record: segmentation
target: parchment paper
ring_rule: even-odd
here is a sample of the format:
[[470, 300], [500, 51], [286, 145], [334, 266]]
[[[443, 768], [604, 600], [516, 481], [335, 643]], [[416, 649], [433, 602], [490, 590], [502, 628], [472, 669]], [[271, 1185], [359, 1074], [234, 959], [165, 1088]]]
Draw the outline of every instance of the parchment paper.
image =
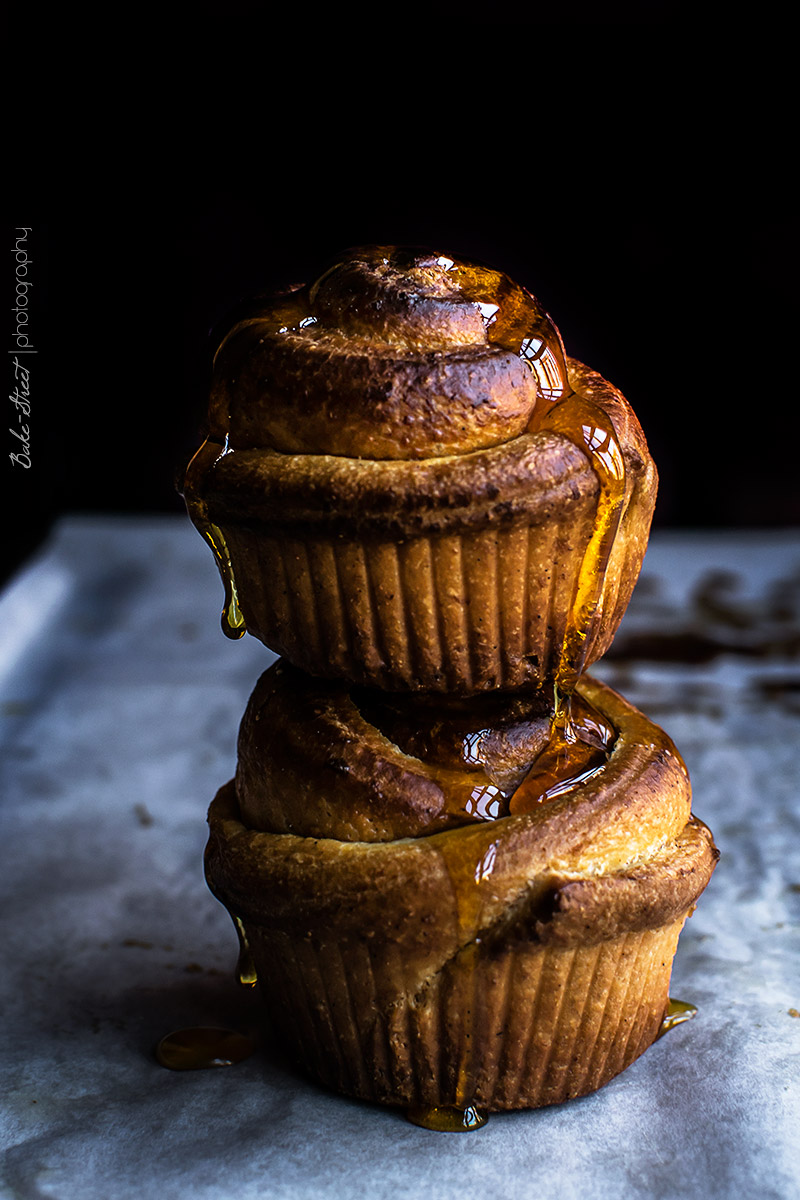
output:
[[[662, 1038], [625, 1073], [595, 1095], [551, 1109], [496, 1116], [472, 1134], [437, 1134], [409, 1125], [401, 1114], [330, 1095], [296, 1074], [262, 1030], [257, 998], [232, 982], [237, 945], [231, 922], [204, 886], [205, 810], [216, 789], [234, 773], [236, 732], [248, 695], [272, 656], [252, 637], [231, 644], [218, 628], [222, 591], [210, 554], [186, 520], [70, 519], [61, 523], [42, 552], [0, 597], [0, 700], [2, 704], [2, 864], [3, 1196], [32, 1200], [185, 1200], [423, 1197], [427, 1200], [738, 1197], [791, 1198], [800, 1195], [800, 981], [797, 912], [800, 901], [800, 536], [787, 533], [655, 535], [639, 586], [611, 653], [595, 670], [669, 731], [687, 761], [694, 784], [695, 812], [712, 827], [723, 859], [680, 940], [671, 992], [698, 1005], [698, 1016]], [[228, 1025], [260, 1034], [260, 1050], [235, 1068], [171, 1073], [155, 1063], [153, 1047], [171, 1029], [201, 1024]]]

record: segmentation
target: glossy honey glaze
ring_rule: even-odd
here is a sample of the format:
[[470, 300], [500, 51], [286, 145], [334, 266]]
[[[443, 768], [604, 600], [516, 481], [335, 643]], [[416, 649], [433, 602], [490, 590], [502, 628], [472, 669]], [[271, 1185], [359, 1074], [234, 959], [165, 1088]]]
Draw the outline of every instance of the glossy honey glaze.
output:
[[607, 761], [617, 732], [606, 718], [583, 702], [570, 698], [567, 708], [557, 709], [552, 722], [550, 738], [545, 748], [536, 759], [522, 782], [509, 799], [509, 812], [515, 815], [533, 811], [542, 804], [575, 790], [601, 772]]
[[594, 638], [601, 616], [607, 570], [624, 511], [625, 475], [623, 456], [610, 421], [604, 412], [585, 398], [574, 393], [534, 419], [536, 428], [561, 433], [588, 456], [598, 481], [599, 493], [593, 531], [585, 550], [568, 614], [565, 634], [555, 675], [556, 686], [563, 695], [570, 695], [586, 666], [588, 652]]
[[617, 737], [610, 721], [580, 694], [567, 699], [545, 688], [532, 692], [489, 694], [466, 700], [450, 698], [395, 697], [365, 689], [354, 689], [352, 696], [361, 715], [406, 754], [445, 771], [439, 773], [451, 825], [490, 821], [512, 814], [530, 812], [543, 803], [571, 792], [603, 769]]

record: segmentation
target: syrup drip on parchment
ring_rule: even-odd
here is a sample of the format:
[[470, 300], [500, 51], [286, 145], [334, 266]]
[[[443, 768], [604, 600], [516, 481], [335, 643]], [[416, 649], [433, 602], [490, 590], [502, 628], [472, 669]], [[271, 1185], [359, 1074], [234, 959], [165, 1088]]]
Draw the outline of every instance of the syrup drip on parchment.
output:
[[697, 1014], [697, 1007], [691, 1003], [679, 1000], [675, 998], [670, 998], [666, 1013], [663, 1019], [657, 1038], [661, 1037], [672, 1029], [683, 1023], [694, 1018]]
[[413, 1107], [406, 1110], [406, 1117], [412, 1123], [427, 1129], [439, 1132], [470, 1132], [480, 1128], [488, 1122], [489, 1114], [485, 1111], [470, 1104], [465, 1107], [447, 1106]]
[[[256, 1049], [255, 1041], [248, 1036], [230, 1029], [214, 1027], [191, 1027], [175, 1031], [161, 1039], [156, 1049], [156, 1058], [160, 1065], [172, 1070], [194, 1070], [233, 1065], [249, 1057]], [[418, 1107], [408, 1108], [406, 1115], [409, 1121], [422, 1127], [441, 1132], [468, 1132], [481, 1127], [488, 1121], [488, 1113], [470, 1103], [465, 1105]], [[657, 1038], [696, 1016], [697, 1008], [690, 1003], [671, 998]]]
[[[256, 1043], [253, 1038], [229, 1028], [197, 1026], [177, 1030], [162, 1039], [155, 1050], [156, 1059], [161, 1065], [173, 1070], [191, 1070], [233, 1065], [250, 1056], [256, 1050]], [[254, 988], [259, 981], [242, 920], [237, 915], [230, 913], [239, 940], [239, 954], [234, 976], [241, 987]]]
[[229, 1029], [213, 1027], [193, 1027], [175, 1031], [161, 1039], [156, 1049], [156, 1058], [160, 1065], [172, 1070], [193, 1070], [232, 1065], [244, 1060], [254, 1052], [256, 1045], [253, 1039], [245, 1035]]

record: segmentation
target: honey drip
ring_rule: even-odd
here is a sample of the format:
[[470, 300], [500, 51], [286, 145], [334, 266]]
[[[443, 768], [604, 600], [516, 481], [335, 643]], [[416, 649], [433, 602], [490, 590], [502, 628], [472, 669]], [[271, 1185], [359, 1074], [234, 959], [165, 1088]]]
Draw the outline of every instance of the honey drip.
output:
[[601, 408], [573, 389], [570, 383], [565, 352], [558, 328], [533, 294], [500, 272], [441, 256], [436, 261], [457, 284], [464, 297], [481, 307], [488, 341], [518, 354], [529, 366], [537, 380], [539, 399], [529, 428], [533, 431], [546, 430], [562, 434], [587, 456], [598, 479], [600, 492], [594, 530], [583, 560], [571, 606], [555, 682], [564, 694], [570, 693], [584, 669], [592, 632], [601, 608], [606, 572], [624, 507], [625, 473], [623, 457], [610, 419]]
[[599, 484], [599, 496], [593, 529], [582, 560], [567, 617], [564, 636], [554, 678], [555, 704], [549, 745], [536, 761], [529, 775], [510, 801], [510, 812], [515, 813], [531, 811], [532, 805], [564, 794], [589, 779], [603, 767], [606, 758], [596, 748], [587, 750], [573, 716], [573, 692], [586, 667], [589, 650], [602, 616], [607, 571], [624, 511], [625, 471], [623, 456], [609, 419], [596, 405], [572, 391], [532, 423], [533, 428], [561, 433], [588, 456]]
[[236, 978], [241, 987], [251, 988], [256, 986], [258, 982], [257, 972], [242, 920], [231, 912], [231, 917], [237, 933], [239, 944], [239, 954], [235, 972]]
[[232, 452], [226, 438], [223, 446], [208, 438], [194, 455], [187, 468], [184, 483], [184, 498], [193, 523], [212, 550], [222, 580], [224, 591], [224, 601], [221, 616], [221, 627], [226, 636], [234, 640], [241, 638], [246, 632], [246, 623], [239, 604], [239, 598], [229, 550], [222, 530], [215, 524], [208, 521], [206, 506], [200, 495], [203, 482], [219, 459]]
[[488, 1120], [488, 1113], [472, 1105], [467, 1105], [463, 1107], [448, 1106], [412, 1107], [406, 1111], [407, 1118], [411, 1123], [433, 1131], [442, 1132], [469, 1132], [485, 1125]]
[[510, 799], [509, 812], [514, 815], [535, 811], [538, 806], [573, 791], [602, 771], [608, 760], [608, 756], [617, 733], [600, 714], [591, 710], [578, 716], [573, 709], [571, 698], [558, 697], [551, 727], [550, 740]]
[[670, 998], [665, 1016], [656, 1038], [658, 1039], [675, 1027], [695, 1017], [697, 1013], [697, 1007], [693, 1004], [676, 999]]
[[[550, 702], [544, 689], [516, 701], [505, 697], [502, 707], [494, 705], [491, 695], [464, 702], [440, 699], [432, 706], [416, 700], [412, 704], [364, 690], [351, 693], [361, 716], [406, 753], [442, 770], [441, 778], [446, 808], [438, 828], [490, 821], [515, 813], [532, 811], [535, 804], [542, 803], [576, 789], [605, 766], [617, 733], [607, 719], [580, 694], [568, 701], [557, 693]], [[508, 745], [515, 745], [517, 768], [510, 767]], [[529, 759], [522, 758], [522, 746], [528, 746]]]
[[516, 353], [525, 360], [536, 378], [542, 400], [552, 403], [557, 402], [570, 392], [564, 347], [557, 327], [534, 295], [502, 273], [440, 255], [437, 262], [459, 287], [464, 297], [478, 305], [481, 311], [488, 342]]
[[[457, 283], [464, 296], [481, 307], [488, 340], [520, 355], [535, 374], [539, 398], [529, 430], [559, 432], [588, 457], [600, 486], [594, 528], [585, 551], [567, 616], [564, 638], [554, 675], [555, 705], [551, 743], [546, 754], [556, 776], [563, 773], [577, 749], [578, 739], [571, 719], [571, 695], [587, 664], [589, 650], [600, 622], [608, 566], [625, 507], [625, 463], [612, 423], [604, 411], [571, 387], [563, 341], [557, 327], [535, 296], [505, 275], [442, 256], [437, 261]], [[575, 784], [595, 772], [588, 764], [578, 764]]]
[[537, 409], [530, 428], [562, 434], [588, 457], [600, 487], [593, 529], [582, 560], [567, 616], [564, 636], [554, 678], [555, 705], [549, 745], [511, 801], [510, 812], [530, 812], [533, 804], [561, 795], [589, 779], [602, 768], [605, 758], [596, 750], [587, 752], [575, 725], [572, 710], [572, 694], [586, 667], [588, 654], [601, 620], [607, 572], [625, 508], [625, 468], [623, 456], [610, 419], [599, 407], [571, 389], [545, 411]]
[[256, 1048], [252, 1038], [229, 1029], [210, 1027], [196, 1027], [177, 1030], [161, 1039], [155, 1053], [157, 1061], [163, 1066], [172, 1070], [194, 1070], [233, 1065], [250, 1056]]
[[240, 607], [233, 569], [226, 541], [220, 528], [214, 524], [207, 524], [199, 531], [213, 551], [223, 584], [225, 597], [221, 617], [221, 627], [226, 636], [234, 640], [241, 638], [246, 632], [246, 625]]
[[625, 470], [623, 456], [609, 419], [597, 406], [575, 392], [534, 421], [534, 428], [562, 434], [587, 455], [598, 480], [600, 491], [593, 530], [583, 558], [567, 618], [566, 629], [555, 677], [556, 686], [562, 694], [570, 694], [585, 668], [588, 651], [601, 614], [606, 574], [623, 513], [625, 490]]

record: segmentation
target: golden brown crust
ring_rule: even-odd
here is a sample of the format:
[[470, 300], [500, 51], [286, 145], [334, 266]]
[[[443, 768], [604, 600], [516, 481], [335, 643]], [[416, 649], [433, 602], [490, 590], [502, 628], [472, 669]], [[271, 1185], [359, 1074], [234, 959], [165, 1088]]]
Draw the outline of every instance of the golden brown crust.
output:
[[[221, 790], [210, 809], [206, 872], [212, 890], [242, 921], [275, 1028], [305, 1070], [340, 1091], [383, 1103], [412, 1105], [477, 1104], [497, 1110], [553, 1104], [597, 1089], [632, 1062], [657, 1036], [667, 1005], [671, 964], [680, 928], [713, 871], [718, 856], [708, 829], [690, 815], [690, 787], [682, 761], [666, 735], [607, 687], [585, 678], [581, 690], [620, 732], [605, 770], [574, 794], [548, 802], [532, 813], [393, 842], [355, 842], [254, 832], [243, 826], [234, 782]], [[290, 802], [302, 808], [306, 796], [293, 787]], [[314, 784], [325, 783], [312, 765]]]
[[[302, 453], [286, 455], [263, 447], [225, 452], [223, 444], [212, 439], [187, 478], [187, 498], [204, 508], [204, 517], [224, 526], [229, 521], [293, 533], [361, 533], [371, 536], [410, 536], [508, 524], [522, 517], [531, 524], [545, 524], [564, 505], [580, 511], [584, 501], [595, 507], [599, 484], [586, 454], [563, 433], [541, 430], [508, 437], [501, 445], [452, 456], [431, 456], [420, 462], [411, 462]], [[635, 500], [649, 524], [658, 480], [638, 421], [617, 389], [581, 363], [569, 359], [570, 376], [585, 395], [607, 416], [616, 432], [626, 464], [626, 508]]]
[[[233, 327], [217, 353], [210, 410], [211, 436], [237, 449], [256, 446], [291, 453], [329, 454], [360, 458], [412, 459], [466, 453], [509, 440], [524, 430], [537, 404], [536, 378], [520, 351], [524, 336], [540, 330], [563, 358], [558, 332], [533, 297], [497, 272], [456, 262], [434, 254], [379, 247], [352, 251], [311, 286], [262, 307]], [[524, 310], [528, 326], [517, 331], [506, 317]]]
[[[383, 841], [429, 833], [481, 817], [473, 814], [482, 793], [508, 795], [548, 740], [551, 716], [548, 700], [537, 692], [456, 704], [443, 698], [404, 700], [351, 688], [347, 684], [315, 680], [281, 660], [262, 675], [247, 706], [239, 732], [236, 784], [243, 821], [251, 829], [354, 841]], [[465, 751], [464, 740], [474, 734]]]
[[[535, 383], [526, 365], [512, 352], [490, 347], [468, 347], [450, 351], [446, 358], [438, 354], [376, 354], [369, 347], [330, 333], [313, 338], [287, 337], [277, 345], [265, 342], [247, 358], [246, 365], [232, 369], [218, 402], [230, 407], [231, 417], [226, 432], [232, 447], [266, 446], [285, 453], [325, 454], [374, 459], [412, 459], [457, 454], [497, 444], [524, 431], [536, 402]], [[252, 403], [234, 405], [233, 397], [240, 387], [255, 398]], [[248, 335], [257, 341], [257, 329], [248, 328]]]
[[211, 519], [222, 524], [233, 521], [268, 530], [333, 535], [356, 532], [375, 537], [451, 532], [510, 522], [522, 516], [536, 522], [545, 522], [559, 503], [578, 503], [583, 496], [596, 497], [597, 483], [585, 458], [577, 448], [556, 433], [526, 434], [502, 445], [468, 454], [413, 462], [307, 455], [283, 455], [273, 451], [247, 450], [224, 454], [219, 443], [207, 443], [205, 479], [186, 482], [200, 493]]
[[[594, 705], [610, 717], [620, 733], [606, 769], [575, 793], [551, 801], [533, 813], [449, 830], [426, 837], [370, 843], [255, 832], [243, 826], [234, 787], [224, 788], [212, 806], [207, 873], [212, 887], [234, 911], [261, 925], [303, 936], [308, 930], [323, 929], [330, 935], [373, 937], [379, 930], [414, 960], [420, 981], [468, 943], [524, 932], [526, 937], [542, 940], [545, 924], [558, 930], [551, 936], [588, 941], [628, 929], [661, 925], [687, 910], [708, 881], [716, 857], [706, 829], [690, 821], [690, 786], [683, 762], [666, 735], [608, 688], [586, 679], [581, 688]], [[581, 913], [595, 912], [586, 929]], [[569, 888], [575, 880], [585, 883], [584, 891]]]
[[548, 910], [536, 921], [537, 938], [544, 944], [570, 945], [579, 942], [591, 944], [617, 936], [622, 931], [637, 931], [657, 928], [688, 913], [707, 883], [718, 858], [710, 830], [693, 816], [678, 836], [649, 859], [599, 878], [556, 882], [546, 902]]
[[[372, 340], [378, 344], [407, 346], [412, 349], [446, 350], [453, 346], [487, 344], [486, 329], [479, 307], [462, 288], [460, 273], [452, 274], [442, 256], [422, 250], [386, 246], [356, 248], [347, 252], [320, 277], [310, 290], [309, 299], [320, 319], [348, 331], [354, 336]], [[497, 277], [497, 272], [488, 272], [489, 280]]]

